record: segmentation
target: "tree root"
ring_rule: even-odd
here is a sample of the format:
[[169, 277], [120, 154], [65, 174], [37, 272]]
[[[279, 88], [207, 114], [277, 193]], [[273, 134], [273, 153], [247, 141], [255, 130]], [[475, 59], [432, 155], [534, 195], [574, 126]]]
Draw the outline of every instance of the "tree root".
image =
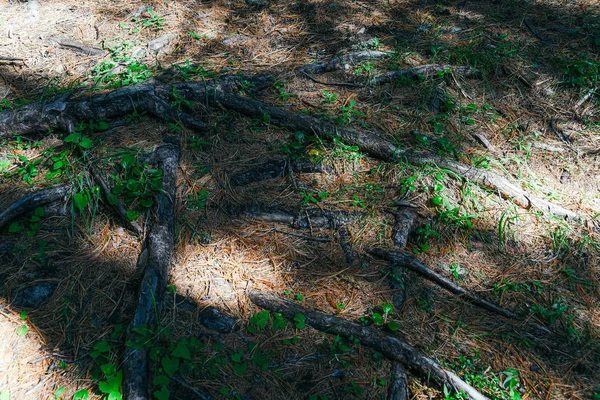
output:
[[309, 74], [316, 75], [343, 69], [347, 65], [356, 65], [361, 62], [367, 60], [391, 57], [390, 53], [372, 50], [362, 51], [352, 52], [342, 56], [334, 58], [327, 62], [322, 62], [314, 63], [302, 66], [295, 69], [296, 74]]
[[[167, 137], [167, 143], [156, 149], [159, 166], [163, 171], [162, 182], [162, 190], [157, 200], [156, 218], [146, 240], [147, 256], [145, 271], [140, 288], [137, 308], [128, 332], [128, 340], [134, 343], [142, 339], [145, 335], [140, 334], [140, 330], [147, 330], [152, 331], [157, 325], [157, 312], [156, 307], [160, 307], [164, 296], [171, 259], [174, 249], [174, 225], [176, 189], [176, 175], [180, 153], [178, 142]], [[124, 376], [123, 391], [126, 399], [133, 400], [150, 399], [148, 392], [149, 385], [148, 378], [149, 363], [148, 350], [145, 346], [139, 348], [126, 348], [123, 365]]]
[[346, 127], [305, 115], [295, 114], [264, 103], [257, 100], [246, 98], [217, 89], [214, 93], [216, 100], [225, 107], [251, 117], [261, 117], [265, 114], [269, 115], [271, 123], [294, 130], [301, 130], [307, 132], [312, 132], [330, 140], [337, 136], [346, 144], [358, 147], [363, 152], [386, 161], [397, 161], [403, 158], [414, 164], [434, 164], [441, 168], [447, 169], [483, 187], [497, 192], [504, 198], [512, 200], [517, 205], [526, 209], [534, 207], [562, 219], [576, 221], [585, 221], [583, 217], [576, 213], [563, 207], [534, 196], [513, 184], [503, 177], [493, 172], [466, 165], [428, 152], [416, 152], [400, 149], [390, 141], [383, 138], [374, 132]]
[[423, 353], [402, 340], [397, 336], [389, 335], [378, 329], [364, 326], [326, 314], [309, 310], [299, 306], [292, 302], [271, 295], [259, 293], [250, 293], [250, 298], [253, 303], [265, 309], [282, 314], [290, 319], [299, 314], [305, 315], [306, 323], [316, 329], [330, 334], [343, 336], [347, 338], [352, 337], [360, 341], [360, 343], [381, 353], [390, 359], [401, 363], [418, 373], [426, 379], [433, 378], [439, 385], [453, 388], [456, 392], [463, 391], [473, 400], [483, 400], [487, 398], [451, 371], [443, 367]]
[[62, 185], [48, 188], [33, 192], [26, 195], [12, 204], [0, 214], [0, 229], [4, 228], [7, 225], [13, 220], [24, 213], [30, 212], [39, 207], [47, 205], [65, 197], [72, 188], [72, 184], [64, 184]]
[[[399, 251], [377, 248], [370, 248], [369, 253], [378, 258], [383, 259], [409, 269], [413, 271], [443, 288], [472, 304], [511, 320], [523, 320], [518, 315], [511, 311], [493, 303], [481, 298], [468, 290], [452, 282], [429, 268], [411, 256]], [[539, 324], [533, 323], [532, 326], [549, 334], [553, 333], [549, 329]]]
[[369, 82], [370, 85], [380, 85], [393, 82], [399, 78], [403, 77], [410, 78], [414, 78], [418, 76], [429, 76], [447, 71], [450, 71], [466, 77], [477, 75], [479, 72], [478, 70], [470, 67], [462, 66], [456, 67], [444, 64], [440, 65], [434, 64], [427, 64], [396, 71], [392, 71], [373, 76]]
[[305, 158], [302, 158], [290, 161], [286, 160], [276, 161], [270, 161], [262, 165], [247, 171], [232, 176], [230, 180], [231, 185], [236, 186], [242, 186], [257, 182], [284, 176], [287, 170], [291, 168], [292, 172], [303, 173], [314, 173], [331, 172], [330, 168], [326, 167], [321, 163], [315, 163]]
[[388, 390], [388, 400], [409, 400], [408, 381], [406, 372], [404, 368], [401, 363], [395, 362], [392, 367], [391, 381]]

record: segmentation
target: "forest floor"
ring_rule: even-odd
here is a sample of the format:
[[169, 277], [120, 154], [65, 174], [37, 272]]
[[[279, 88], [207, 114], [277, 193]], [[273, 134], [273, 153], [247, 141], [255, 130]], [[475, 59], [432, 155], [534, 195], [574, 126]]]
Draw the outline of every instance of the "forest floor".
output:
[[[119, 120], [89, 120], [77, 126], [78, 145], [60, 130], [16, 137], [0, 131], [0, 212], [28, 192], [66, 181], [74, 186], [66, 212], [37, 211], [10, 222], [0, 233], [0, 399], [120, 398], [125, 333], [138, 304], [136, 265], [144, 241], [129, 231], [97, 195], [86, 167], [90, 162], [106, 174], [129, 213], [147, 231], [158, 172], [144, 165], [143, 158], [173, 132], [182, 136], [176, 200], [175, 247], [159, 328], [150, 346], [154, 398], [269, 399], [387, 399], [393, 364], [379, 353], [350, 339], [332, 336], [305, 325], [301, 314], [286, 324], [278, 314], [266, 314], [249, 300], [249, 292], [272, 293], [319, 311], [397, 334], [492, 399], [600, 399], [600, 237], [596, 219], [600, 214], [600, 10], [596, 1], [416, 1], [235, 0], [195, 1], [38, 1], [0, 4], [0, 113], [69, 93], [71, 100], [153, 80], [161, 81], [206, 81], [227, 75], [272, 76], [268, 88], [258, 91], [243, 79], [241, 93], [288, 111], [334, 121], [337, 125], [372, 131], [404, 150], [425, 151], [502, 176], [526, 192], [577, 213], [583, 220], [560, 218], [533, 206], [524, 207], [436, 163], [380, 160], [337, 138], [331, 140], [309, 131], [291, 131], [271, 123], [269, 114], [251, 119], [227, 108], [191, 103], [172, 90], [170, 104], [209, 126], [203, 134], [135, 112]], [[449, 280], [523, 317], [520, 321], [508, 320], [468, 303], [413, 272], [370, 256], [368, 249], [403, 247], [391, 239], [395, 221], [408, 207], [412, 214], [406, 252]], [[327, 73], [300, 73], [296, 68], [358, 51], [371, 51], [379, 56], [342, 64]], [[407, 381], [413, 399], [461, 399], [415, 373]], [[233, 333], [218, 332], [203, 320], [209, 305], [235, 320]], [[377, 75], [425, 65], [444, 66], [433, 72], [409, 73], [378, 84]], [[33, 308], [26, 305], [33, 290], [47, 294]], [[530, 327], [535, 321], [553, 332], [545, 333]], [[339, 216], [318, 224], [319, 214]], [[291, 167], [299, 159], [311, 168]]]

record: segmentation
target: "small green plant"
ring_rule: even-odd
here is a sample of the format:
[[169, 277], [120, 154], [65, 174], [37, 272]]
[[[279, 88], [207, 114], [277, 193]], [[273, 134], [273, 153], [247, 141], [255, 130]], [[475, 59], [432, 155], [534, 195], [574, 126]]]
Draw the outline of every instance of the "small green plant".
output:
[[34, 211], [27, 224], [19, 221], [15, 221], [10, 224], [8, 229], [9, 233], [17, 233], [23, 231], [25, 228], [27, 236], [32, 237], [36, 235], [39, 230], [41, 220], [44, 216], [45, 212], [43, 207], [37, 207]]
[[140, 22], [143, 28], [149, 28], [157, 31], [163, 29], [164, 19], [163, 17], [155, 13], [151, 8], [147, 8], [146, 12], [147, 12], [149, 17], [142, 18], [138, 17], [135, 17], [131, 20], [134, 22]]
[[187, 208], [192, 209], [201, 210], [206, 208], [206, 202], [210, 193], [209, 191], [205, 190], [199, 190], [198, 192], [188, 195]]
[[329, 193], [324, 191], [315, 193], [311, 193], [302, 191], [300, 194], [302, 201], [302, 205], [305, 206], [309, 204], [316, 204], [321, 202], [325, 200], [329, 197]]
[[430, 248], [429, 242], [430, 238], [439, 236], [438, 232], [431, 228], [431, 225], [428, 223], [417, 229], [418, 242], [419, 244], [417, 248], [413, 249], [413, 253], [417, 254], [421, 252], [427, 252]]
[[305, 328], [306, 324], [306, 316], [303, 314], [297, 313], [293, 318], [293, 322], [294, 322], [297, 329], [301, 330]]
[[460, 265], [460, 264], [455, 263], [451, 263], [449, 266], [450, 271], [453, 276], [455, 280], [459, 281], [462, 280], [462, 276], [465, 272], [465, 271]]
[[338, 116], [335, 120], [335, 124], [348, 124], [354, 121], [358, 117], [365, 116], [361, 111], [355, 109], [356, 103], [354, 99], [351, 99], [347, 105], [340, 106], [340, 112]]
[[337, 94], [328, 92], [327, 90], [322, 90], [322, 93], [324, 97], [324, 102], [328, 104], [332, 104], [337, 102], [338, 99]]
[[162, 185], [162, 170], [152, 168], [147, 164], [143, 164], [139, 163], [135, 155], [131, 153], [126, 153], [116, 160], [115, 165], [117, 172], [109, 176], [114, 183], [108, 199], [111, 204], [115, 205], [121, 200], [130, 208], [127, 212], [127, 216], [130, 220], [134, 220], [138, 218], [140, 211], [147, 209], [154, 204], [154, 197], [161, 191]]
[[364, 157], [360, 150], [358, 146], [351, 146], [346, 144], [338, 137], [333, 138], [334, 147], [335, 145], [332, 155], [333, 158], [338, 159], [343, 159], [347, 161], [351, 161], [363, 159]]
[[355, 70], [355, 74], [358, 75], [364, 75], [369, 79], [372, 77], [375, 71], [375, 66], [372, 62], [368, 61], [369, 62], [363, 62], [356, 66]]
[[291, 98], [296, 96], [295, 94], [291, 93], [286, 89], [286, 85], [285, 82], [279, 81], [274, 84], [274, 88], [278, 91], [278, 97], [282, 102], [286, 102]]

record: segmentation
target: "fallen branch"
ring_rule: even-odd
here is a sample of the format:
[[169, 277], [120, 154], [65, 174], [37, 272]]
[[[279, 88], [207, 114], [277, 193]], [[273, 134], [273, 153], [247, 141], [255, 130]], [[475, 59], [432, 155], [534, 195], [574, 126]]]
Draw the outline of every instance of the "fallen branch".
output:
[[368, 327], [323, 313], [308, 310], [290, 301], [270, 295], [259, 293], [250, 293], [250, 298], [253, 303], [265, 309], [283, 314], [287, 318], [291, 319], [298, 314], [304, 315], [306, 323], [316, 329], [334, 335], [339, 335], [347, 338], [352, 337], [361, 343], [381, 353], [390, 359], [401, 363], [412, 369], [426, 379], [432, 378], [441, 386], [451, 387], [457, 392], [464, 391], [472, 400], [483, 400], [487, 398], [451, 371], [443, 367], [423, 353], [398, 337], [387, 334], [381, 330], [372, 327]]
[[[166, 287], [168, 272], [174, 248], [174, 224], [176, 189], [176, 175], [180, 153], [179, 144], [170, 138], [166, 138], [167, 143], [156, 149], [159, 166], [163, 171], [162, 180], [162, 190], [157, 199], [156, 219], [146, 239], [147, 259], [144, 267], [145, 271], [140, 288], [137, 308], [128, 331], [128, 340], [134, 343], [144, 337], [134, 330], [144, 329], [153, 330], [157, 324], [157, 308], [161, 305]], [[124, 355], [123, 368], [124, 373], [123, 392], [127, 400], [140, 400], [150, 398], [148, 391], [149, 364], [148, 349], [142, 346], [142, 348], [127, 348]]]
[[[370, 248], [369, 253], [375, 257], [380, 258], [411, 270], [470, 303], [486, 310], [487, 310], [511, 320], [522, 320], [519, 316], [513, 312], [500, 306], [481, 298], [475, 294], [445, 278], [436, 272], [428, 268], [413, 257], [402, 252], [393, 250], [377, 248]], [[552, 333], [549, 329], [538, 324], [532, 324], [537, 328], [547, 333]]]
[[12, 204], [2, 212], [0, 214], [0, 229], [2, 229], [13, 220], [23, 214], [32, 211], [37, 208], [54, 202], [65, 197], [67, 193], [71, 190], [72, 186], [71, 184], [63, 184], [63, 185], [47, 188], [27, 194]]

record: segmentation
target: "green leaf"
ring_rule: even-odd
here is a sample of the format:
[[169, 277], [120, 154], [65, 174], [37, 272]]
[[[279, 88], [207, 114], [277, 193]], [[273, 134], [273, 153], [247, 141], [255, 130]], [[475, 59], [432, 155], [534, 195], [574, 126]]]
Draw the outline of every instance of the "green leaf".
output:
[[88, 196], [81, 192], [73, 195], [73, 202], [76, 208], [81, 212], [82, 212], [89, 202]]
[[27, 334], [29, 329], [28, 328], [26, 324], [23, 324], [17, 328], [16, 333], [19, 336], [24, 336]]
[[8, 160], [0, 160], [0, 172], [3, 172], [9, 165], [10, 167], [10, 161]]
[[82, 137], [80, 143], [79, 141], [79, 146], [85, 149], [88, 149], [93, 147], [93, 143], [91, 139], [87, 137]]
[[443, 202], [443, 198], [440, 196], [436, 196], [431, 199], [433, 200], [431, 200], [434, 205], [441, 205]]
[[10, 393], [7, 391], [4, 391], [0, 392], [0, 400], [10, 400]]
[[73, 400], [88, 400], [89, 398], [89, 394], [88, 390], [84, 390], [81, 390], [75, 393], [73, 397]]
[[241, 363], [243, 355], [244, 355], [243, 351], [239, 350], [241, 351], [239, 351], [235, 353], [230, 356], [232, 361], [235, 363]]
[[302, 329], [305, 327], [305, 323], [306, 319], [305, 315], [299, 313], [294, 316], [293, 321], [295, 322], [296, 328], [301, 329]]
[[18, 222], [14, 222], [10, 224], [9, 227], [8, 231], [11, 233], [15, 233], [19, 232], [24, 229], [24, 227], [22, 223]]
[[169, 378], [165, 375], [156, 375], [153, 380], [153, 384], [156, 386], [168, 386], [169, 382]]
[[186, 338], [182, 338], [178, 343], [172, 353], [172, 356], [182, 358], [182, 359], [191, 360], [191, 357], [190, 352], [188, 346], [188, 342]]
[[20, 320], [22, 320], [22, 321], [26, 319], [27, 317], [27, 313], [28, 315], [27, 311], [21, 311], [20, 316]]
[[392, 304], [388, 303], [384, 303], [382, 306], [383, 311], [386, 316], [390, 314], [393, 310], [394, 309]]
[[105, 130], [109, 128], [109, 124], [105, 121], [99, 121], [97, 124], [97, 128], [101, 130]]
[[152, 197], [148, 197], [146, 198], [142, 198], [140, 201], [140, 205], [147, 208], [151, 207], [153, 205], [154, 201]]
[[127, 215], [128, 220], [132, 221], [136, 220], [139, 216], [139, 212], [135, 210], [130, 210], [126, 212], [126, 217]]
[[233, 368], [234, 370], [234, 372], [237, 376], [242, 377], [246, 371], [247, 369], [247, 364], [243, 363], [236, 363]]
[[387, 328], [394, 332], [399, 330], [400, 329], [400, 325], [396, 322], [394, 321], [392, 321], [387, 324]]
[[42, 207], [37, 207], [34, 211], [34, 215], [39, 217], [43, 217], [45, 215], [44, 208]]
[[179, 368], [180, 359], [176, 358], [171, 358], [167, 356], [162, 359], [161, 364], [165, 372], [169, 377], [173, 377], [175, 373]]
[[75, 133], [68, 135], [64, 140], [65, 142], [70, 143], [78, 143], [81, 137], [81, 134], [79, 133]]
[[106, 353], [110, 351], [111, 347], [107, 340], [103, 340], [96, 343], [93, 348], [96, 351], [100, 353]]
[[372, 315], [372, 319], [374, 323], [378, 324], [382, 324], [384, 321], [382, 315], [378, 313], [373, 313]]
[[170, 393], [166, 386], [163, 386], [160, 391], [154, 391], [153, 396], [158, 400], [168, 400], [170, 396]]
[[55, 400], [59, 400], [62, 397], [66, 390], [66, 387], [63, 386], [55, 390], [53, 394], [54, 394], [54, 398]]

